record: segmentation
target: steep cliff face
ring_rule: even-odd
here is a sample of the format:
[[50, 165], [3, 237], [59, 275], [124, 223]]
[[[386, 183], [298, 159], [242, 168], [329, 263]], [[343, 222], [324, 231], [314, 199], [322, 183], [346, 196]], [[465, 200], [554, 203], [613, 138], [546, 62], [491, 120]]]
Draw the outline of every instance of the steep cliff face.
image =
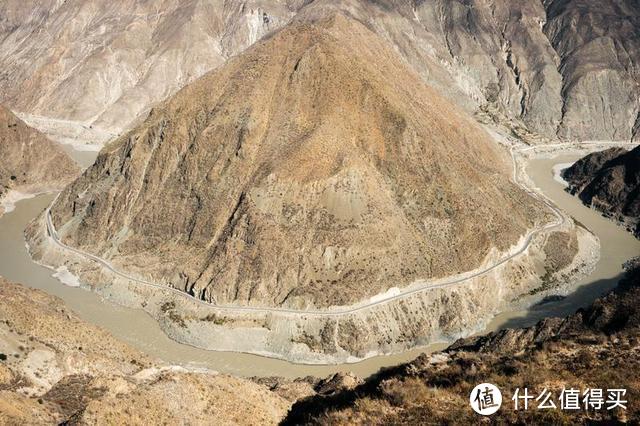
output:
[[197, 77], [218, 66], [271, 31], [294, 19], [305, 22], [339, 11], [359, 20], [395, 47], [425, 81], [453, 101], [473, 112], [481, 109], [548, 138], [629, 140], [639, 117], [640, 6], [633, 0], [602, 2], [595, 0], [491, 0], [422, 1], [402, 0], [313, 0], [228, 2], [209, 0], [147, 2], [130, 0], [123, 3], [71, 1], [63, 2], [7, 1], [0, 8], [0, 98], [21, 112], [83, 122], [109, 131], [103, 139], [126, 128], [149, 108]]
[[144, 124], [107, 147], [83, 177], [65, 191], [53, 209], [55, 224], [66, 242], [108, 258], [131, 272], [145, 274], [208, 301], [323, 306], [348, 304], [418, 279], [440, 277], [477, 268], [489, 253], [510, 248], [539, 217], [536, 202], [511, 182], [507, 158], [479, 127], [423, 83], [380, 38], [354, 20], [339, 14], [312, 24], [295, 23], [191, 85], [154, 111]]
[[587, 205], [591, 206], [624, 225], [639, 238], [640, 235], [640, 146], [628, 151], [622, 148], [613, 148], [600, 152], [590, 154], [580, 160], [563, 172], [563, 176], [569, 184], [571, 192], [575, 194]]
[[18, 190], [26, 192], [39, 191], [50, 189], [60, 189], [77, 175], [80, 170], [70, 157], [58, 146], [38, 131], [28, 126], [14, 115], [10, 110], [0, 105], [0, 201], [11, 190]]

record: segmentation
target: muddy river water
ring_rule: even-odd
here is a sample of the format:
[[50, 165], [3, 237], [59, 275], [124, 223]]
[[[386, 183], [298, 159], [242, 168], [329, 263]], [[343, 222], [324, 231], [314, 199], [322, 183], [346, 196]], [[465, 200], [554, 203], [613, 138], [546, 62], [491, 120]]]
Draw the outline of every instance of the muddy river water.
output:
[[[304, 365], [248, 354], [208, 351], [177, 343], [166, 336], [155, 321], [142, 310], [125, 308], [101, 299], [98, 295], [82, 289], [65, 286], [51, 276], [53, 271], [32, 262], [27, 252], [22, 232], [28, 223], [40, 213], [53, 199], [55, 195], [49, 194], [18, 202], [14, 211], [6, 214], [0, 218], [0, 274], [10, 280], [43, 290], [62, 299], [83, 319], [108, 330], [115, 336], [140, 350], [171, 364], [205, 368], [241, 376], [272, 376], [297, 377], [310, 375], [325, 376], [340, 371], [351, 371], [360, 376], [367, 376], [386, 366], [390, 366], [411, 360], [421, 353], [443, 349], [447, 344], [436, 344], [394, 355], [374, 357], [358, 363], [338, 365]], [[589, 303], [603, 292], [613, 287], [622, 270], [621, 264], [627, 259], [640, 253], [640, 242], [622, 229], [593, 211], [585, 207], [575, 198], [564, 192], [562, 186], [553, 179], [552, 168], [555, 164], [576, 161], [577, 156], [561, 156], [551, 159], [535, 160], [530, 163], [528, 171], [537, 186], [563, 209], [600, 237], [602, 247], [601, 258], [594, 273], [580, 282], [577, 291], [560, 301], [547, 303], [524, 311], [504, 312], [492, 320], [484, 332], [511, 326], [531, 325], [544, 316], [568, 314]], [[95, 153], [71, 152], [75, 158], [85, 166], [93, 160]]]

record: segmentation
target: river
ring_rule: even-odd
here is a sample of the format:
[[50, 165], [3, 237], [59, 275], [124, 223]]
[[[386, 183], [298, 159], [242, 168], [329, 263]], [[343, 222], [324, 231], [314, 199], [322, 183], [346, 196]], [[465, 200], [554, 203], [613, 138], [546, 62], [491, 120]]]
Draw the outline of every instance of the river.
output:
[[[304, 365], [248, 354], [208, 351], [175, 342], [166, 336], [155, 321], [142, 310], [121, 307], [103, 299], [94, 293], [82, 289], [65, 286], [52, 277], [52, 271], [33, 262], [27, 252], [22, 231], [53, 199], [55, 195], [47, 194], [18, 202], [14, 211], [6, 214], [0, 218], [0, 274], [10, 280], [21, 283], [59, 297], [84, 320], [107, 329], [116, 337], [136, 348], [167, 363], [209, 369], [240, 376], [279, 376], [291, 378], [311, 375], [323, 377], [341, 371], [351, 371], [363, 378], [374, 373], [381, 368], [412, 360], [419, 354], [443, 349], [447, 344], [435, 344], [394, 355], [373, 357], [358, 363], [337, 365]], [[566, 315], [587, 304], [603, 292], [613, 287], [622, 270], [620, 265], [628, 258], [640, 253], [640, 242], [622, 229], [601, 216], [596, 212], [585, 207], [575, 198], [565, 193], [561, 185], [554, 180], [551, 171], [554, 164], [576, 161], [577, 156], [562, 156], [548, 160], [535, 160], [530, 163], [528, 172], [538, 187], [563, 209], [577, 219], [600, 237], [602, 245], [601, 258], [594, 273], [580, 282], [578, 291], [561, 301], [549, 303], [524, 311], [504, 312], [493, 319], [484, 332], [492, 331], [507, 326], [531, 325], [544, 316], [553, 315]], [[68, 149], [77, 161], [86, 167], [95, 157], [95, 153], [79, 152]]]

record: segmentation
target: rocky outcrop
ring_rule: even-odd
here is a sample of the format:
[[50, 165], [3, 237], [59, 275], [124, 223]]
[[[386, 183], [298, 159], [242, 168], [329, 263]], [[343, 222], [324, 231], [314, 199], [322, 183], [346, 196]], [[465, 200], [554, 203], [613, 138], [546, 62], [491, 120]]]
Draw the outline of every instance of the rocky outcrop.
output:
[[605, 215], [620, 223], [640, 238], [640, 147], [628, 151], [623, 148], [613, 148], [600, 152], [590, 154], [578, 161], [563, 172], [563, 177], [569, 184], [569, 190], [586, 204], [600, 211]]
[[[209, 371], [190, 371], [180, 367], [166, 365], [125, 345], [100, 328], [85, 323], [66, 307], [62, 301], [37, 290], [33, 290], [0, 279], [0, 424], [155, 424], [172, 423], [205, 424], [214, 419], [225, 424], [276, 424], [285, 414], [291, 403], [265, 387], [249, 380], [222, 375]], [[290, 398], [296, 398], [299, 394], [294, 392]]]
[[318, 394], [323, 395], [334, 395], [344, 391], [351, 390], [364, 383], [362, 379], [349, 372], [345, 373], [339, 372], [325, 378], [321, 378], [310, 376], [290, 380], [279, 377], [253, 377], [252, 380], [258, 383], [266, 386], [272, 391], [288, 400], [295, 401], [309, 396]]
[[[493, 422], [509, 424], [581, 424], [591, 422], [625, 422], [640, 416], [640, 408], [633, 402], [640, 394], [640, 358], [637, 344], [640, 338], [640, 263], [627, 272], [615, 291], [596, 300], [591, 306], [563, 319], [547, 319], [530, 328], [504, 330], [484, 336], [460, 340], [444, 352], [421, 356], [413, 362], [383, 371], [354, 388], [327, 395], [315, 394], [302, 399], [293, 406], [283, 424], [475, 424], [482, 419], [469, 408], [469, 395], [475, 385], [487, 381], [496, 384], [502, 392], [503, 407], [490, 418]], [[589, 388], [605, 389], [614, 387], [626, 389], [627, 409], [601, 410], [538, 410], [536, 401], [531, 401], [528, 410], [514, 410], [511, 398], [518, 387], [522, 393], [525, 386], [535, 397], [546, 388], [557, 398], [564, 387], [577, 389], [581, 392]]]
[[52, 209], [53, 220], [64, 242], [110, 260], [123, 270], [184, 291], [206, 302], [298, 307], [348, 305], [421, 279], [439, 278], [475, 269], [491, 256], [508, 250], [537, 222], [544, 221], [541, 204], [512, 182], [508, 158], [478, 125], [426, 86], [379, 37], [353, 19], [337, 14], [312, 24], [294, 23], [179, 92], [176, 96], [152, 111], [145, 123], [103, 149], [93, 167], [61, 194]]
[[[6, 197], [11, 190], [27, 193], [60, 189], [74, 178], [79, 172], [79, 168], [73, 161], [58, 145], [46, 138], [43, 134], [27, 125], [6, 108], [0, 105], [0, 200]], [[4, 209], [0, 205], [0, 215]]]

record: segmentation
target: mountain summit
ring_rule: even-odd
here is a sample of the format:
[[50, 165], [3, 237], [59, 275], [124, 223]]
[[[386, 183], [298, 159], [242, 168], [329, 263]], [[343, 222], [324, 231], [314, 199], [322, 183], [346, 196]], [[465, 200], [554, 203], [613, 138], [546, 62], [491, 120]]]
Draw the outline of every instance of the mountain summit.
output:
[[104, 148], [94, 166], [64, 192], [52, 209], [55, 224], [65, 242], [111, 260], [117, 267], [181, 289], [208, 302], [264, 305], [321, 306], [349, 304], [419, 279], [447, 276], [478, 267], [491, 251], [509, 249], [537, 220], [537, 203], [511, 182], [507, 158], [478, 126], [428, 87], [382, 40], [360, 23], [340, 14], [308, 23], [293, 23], [261, 42], [213, 73], [207, 74], [152, 111], [143, 124]]

